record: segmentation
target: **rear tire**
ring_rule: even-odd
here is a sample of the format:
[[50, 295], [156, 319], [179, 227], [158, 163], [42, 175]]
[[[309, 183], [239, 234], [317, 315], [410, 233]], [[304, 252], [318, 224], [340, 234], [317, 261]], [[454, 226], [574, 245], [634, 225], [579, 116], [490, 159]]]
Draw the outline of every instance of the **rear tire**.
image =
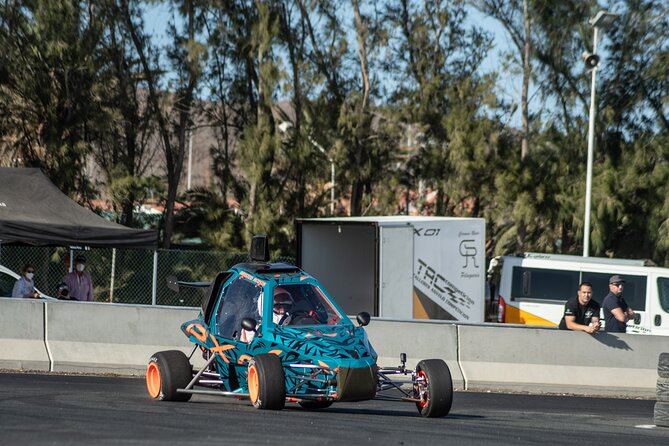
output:
[[249, 365], [248, 372], [248, 384], [249, 394], [251, 401], [256, 408], [266, 410], [280, 410], [284, 408], [286, 396], [285, 385], [285, 380], [282, 363], [279, 357], [273, 354], [259, 354], [253, 358]]
[[331, 401], [320, 401], [304, 400], [306, 401], [301, 401], [297, 403], [303, 408], [309, 410], [315, 410], [324, 409], [329, 407], [334, 403]]
[[155, 353], [151, 358], [147, 366], [146, 379], [147, 390], [150, 396], [155, 399], [167, 401], [177, 401], [184, 402], [190, 400], [192, 394], [188, 393], [178, 393], [177, 389], [186, 387], [192, 379], [192, 367], [188, 359], [184, 353], [176, 350], [164, 351]]
[[416, 368], [416, 374], [422, 381], [418, 382], [414, 385], [415, 395], [422, 401], [415, 403], [420, 414], [424, 417], [442, 417], [448, 414], [452, 406], [453, 390], [452, 380], [449, 368], [443, 360], [439, 359], [427, 359], [419, 362]]

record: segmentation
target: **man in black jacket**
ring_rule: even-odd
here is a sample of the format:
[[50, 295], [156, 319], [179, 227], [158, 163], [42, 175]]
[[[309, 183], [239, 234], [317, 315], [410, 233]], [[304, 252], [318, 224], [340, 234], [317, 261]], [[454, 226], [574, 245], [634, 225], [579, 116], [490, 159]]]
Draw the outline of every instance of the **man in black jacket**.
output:
[[558, 327], [563, 330], [568, 330], [583, 331], [589, 333], [597, 332], [601, 326], [599, 318], [600, 312], [600, 305], [595, 301], [591, 300], [592, 296], [592, 285], [588, 282], [584, 282], [579, 285], [577, 297], [568, 300], [565, 306], [564, 314]]

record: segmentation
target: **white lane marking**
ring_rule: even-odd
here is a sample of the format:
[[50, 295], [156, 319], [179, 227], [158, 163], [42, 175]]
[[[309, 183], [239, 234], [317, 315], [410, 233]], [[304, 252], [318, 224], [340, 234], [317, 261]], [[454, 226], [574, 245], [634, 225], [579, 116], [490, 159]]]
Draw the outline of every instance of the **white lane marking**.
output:
[[636, 428], [643, 429], [655, 429], [656, 427], [656, 425], [637, 425]]

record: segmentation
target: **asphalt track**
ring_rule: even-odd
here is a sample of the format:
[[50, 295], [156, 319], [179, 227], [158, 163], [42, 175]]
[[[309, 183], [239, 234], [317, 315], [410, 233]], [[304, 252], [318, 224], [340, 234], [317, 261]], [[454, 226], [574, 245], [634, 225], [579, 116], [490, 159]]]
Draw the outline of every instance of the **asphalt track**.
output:
[[376, 401], [337, 404], [319, 412], [306, 411], [293, 404], [280, 412], [256, 410], [247, 402], [196, 394], [189, 403], [172, 403], [153, 401], [146, 395], [143, 379], [114, 377], [22, 374], [0, 372], [0, 445], [51, 444], [285, 444], [324, 445], [347, 444], [402, 445], [418, 444], [499, 445], [547, 444], [628, 445], [669, 445], [669, 428], [652, 427], [654, 401], [464, 392], [456, 392], [452, 410], [448, 417], [440, 419], [422, 419], [413, 404]]

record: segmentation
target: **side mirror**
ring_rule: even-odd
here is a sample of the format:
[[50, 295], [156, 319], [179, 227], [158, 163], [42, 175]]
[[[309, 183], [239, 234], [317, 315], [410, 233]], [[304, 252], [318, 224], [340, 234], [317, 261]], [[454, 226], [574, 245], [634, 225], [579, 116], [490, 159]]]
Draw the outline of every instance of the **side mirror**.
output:
[[356, 317], [359, 326], [367, 326], [372, 318], [368, 312], [360, 312]]
[[637, 313], [635, 313], [634, 318], [634, 324], [639, 324], [641, 319], [641, 315]]
[[241, 322], [241, 325], [243, 329], [247, 331], [251, 331], [255, 332], [257, 323], [255, 319], [251, 318], [243, 318]]

